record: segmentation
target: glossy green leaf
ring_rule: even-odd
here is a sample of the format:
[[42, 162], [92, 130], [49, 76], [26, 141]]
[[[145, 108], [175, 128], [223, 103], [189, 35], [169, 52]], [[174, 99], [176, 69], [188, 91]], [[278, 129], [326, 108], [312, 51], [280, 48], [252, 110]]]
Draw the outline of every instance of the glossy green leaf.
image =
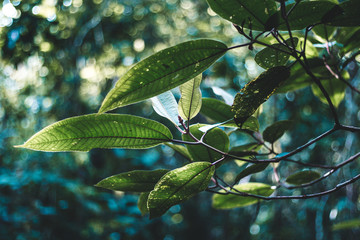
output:
[[181, 96], [178, 107], [179, 115], [184, 119], [188, 121], [190, 120], [198, 114], [201, 108], [202, 98], [200, 88], [200, 84], [202, 79], [202, 75], [200, 73], [200, 75], [189, 81], [181, 85], [179, 89], [180, 89]]
[[109, 177], [102, 180], [94, 186], [104, 188], [111, 190], [119, 191], [144, 192], [153, 190], [155, 185], [163, 175], [167, 173], [170, 170], [162, 169], [150, 171], [142, 170], [138, 170], [126, 172]]
[[195, 162], [169, 172], [162, 177], [156, 185], [153, 191], [151, 191], [148, 200], [148, 207], [150, 214], [150, 218], [158, 217], [162, 215], [171, 207], [175, 205], [183, 202], [187, 200], [196, 194], [206, 189], [215, 170], [215, 167], [208, 162]]
[[[217, 209], [228, 209], [248, 206], [259, 202], [259, 199], [251, 197], [245, 197], [231, 194], [225, 195], [219, 194], [215, 194], [212, 198], [212, 206]], [[250, 182], [242, 184], [236, 185], [233, 187], [238, 191], [251, 194], [263, 196], [269, 196], [275, 191], [271, 186], [266, 184]], [[225, 192], [225, 190], [220, 190], [221, 192]]]
[[134, 66], [123, 76], [119, 80], [111, 91], [106, 96], [99, 111], [101, 113], [109, 111], [113, 109], [135, 103], [160, 94], [184, 83], [198, 75], [204, 71], [227, 51], [227, 47], [223, 43], [212, 40], [203, 39], [199, 40], [189, 41], [163, 50], [141, 61]]
[[349, 0], [341, 3], [339, 5], [343, 12], [340, 14], [338, 14], [332, 18], [330, 18], [328, 24], [339, 27], [344, 27], [359, 26], [360, 24], [360, 10], [359, 12], [360, 6], [360, 1], [358, 0]]
[[151, 98], [153, 108], [157, 114], [168, 119], [176, 125], [180, 125], [178, 117], [179, 115], [178, 109], [178, 105], [174, 96], [171, 91], [167, 91], [155, 97]]
[[165, 143], [165, 145], [171, 148], [175, 151], [182, 155], [184, 157], [189, 160], [192, 160], [187, 148], [181, 145], [168, 143]]
[[270, 163], [257, 163], [259, 164], [254, 164], [246, 168], [237, 175], [235, 179], [235, 183], [239, 182], [239, 181], [245, 177], [250, 175], [256, 173], [260, 172], [266, 169], [269, 164]]
[[[332, 102], [335, 107], [338, 107], [341, 102], [344, 98], [345, 96], [346, 84], [341, 81], [338, 79], [332, 78], [332, 79], [321, 81], [322, 84], [326, 91], [329, 95]], [[318, 86], [314, 84], [312, 86], [312, 91], [314, 95], [318, 97], [323, 103], [328, 104], [328, 103], [322, 92]]]
[[[327, 1], [302, 1], [295, 7], [288, 17], [288, 20], [291, 30], [300, 30], [318, 23], [322, 22], [324, 16], [332, 9], [338, 5], [334, 3]], [[285, 24], [284, 20], [280, 18], [280, 23], [278, 27], [279, 30], [287, 30], [286, 24]], [[287, 7], [288, 12], [293, 6], [293, 4], [289, 4]], [[281, 16], [279, 12], [279, 17]]]
[[240, 126], [257, 110], [259, 106], [265, 102], [274, 92], [290, 75], [290, 71], [287, 67], [279, 66], [270, 69], [263, 73], [255, 79], [251, 81], [243, 88], [240, 91], [236, 96], [232, 108], [232, 110], [235, 114], [234, 118], [237, 124]]
[[[269, 47], [267, 47], [256, 54], [255, 59], [256, 63], [263, 68], [267, 69], [278, 66], [282, 66], [285, 65], [288, 60], [290, 56], [289, 54], [285, 53]], [[288, 52], [289, 52], [288, 47], [285, 46], [281, 44], [273, 44], [272, 47]], [[293, 40], [296, 47], [298, 43], [298, 38], [293, 38]], [[286, 40], [286, 42], [289, 46], [292, 46], [291, 39]]]
[[352, 219], [350, 220], [344, 221], [334, 224], [331, 229], [334, 231], [342, 230], [355, 229], [360, 228], [360, 219]]
[[227, 104], [220, 100], [212, 98], [203, 98], [202, 101], [202, 106], [200, 112], [202, 114], [210, 118], [216, 122], [224, 122], [234, 117], [234, 113], [231, 110], [231, 106]]
[[266, 128], [263, 133], [263, 139], [268, 142], [273, 143], [277, 140], [288, 130], [292, 127], [292, 121], [287, 120], [283, 120], [274, 123]]
[[[223, 152], [227, 152], [229, 148], [229, 137], [224, 131], [219, 128], [213, 128], [207, 133], [203, 140], [207, 144]], [[193, 160], [196, 161], [213, 162], [221, 158], [222, 156], [221, 154], [214, 151], [204, 146], [200, 145], [192, 145], [188, 144], [186, 146]], [[190, 132], [199, 140], [204, 134], [199, 128], [206, 125], [202, 124], [196, 124], [191, 126], [190, 127]], [[190, 142], [196, 142], [188, 135], [183, 133], [182, 140]]]
[[33, 136], [21, 146], [16, 146], [34, 150], [55, 152], [56, 151], [88, 151], [94, 148], [120, 148], [137, 149], [153, 147], [161, 143], [170, 141], [173, 137], [169, 129], [160, 123], [152, 120], [130, 115], [108, 114], [91, 114], [82, 116], [70, 118], [57, 122], [45, 128]]
[[276, 5], [274, 0], [206, 0], [213, 11], [223, 18], [232, 22], [240, 26], [244, 26], [246, 28], [250, 28], [253, 30], [272, 30], [270, 29], [266, 29], [265, 25], [268, 19], [272, 14], [276, 12]]
[[320, 178], [321, 175], [318, 172], [310, 170], [304, 170], [293, 174], [288, 177], [287, 176], [286, 182], [293, 185], [300, 185], [308, 183]]
[[137, 204], [138, 207], [142, 215], [144, 215], [148, 213], [149, 213], [148, 206], [147, 208], [147, 203], [150, 192], [142, 192], [139, 197]]

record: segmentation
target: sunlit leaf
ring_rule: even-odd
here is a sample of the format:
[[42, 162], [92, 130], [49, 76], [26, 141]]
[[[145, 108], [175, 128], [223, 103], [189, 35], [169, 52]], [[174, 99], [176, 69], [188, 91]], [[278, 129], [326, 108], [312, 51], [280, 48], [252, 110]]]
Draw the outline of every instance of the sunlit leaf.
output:
[[304, 170], [293, 174], [288, 177], [287, 176], [286, 182], [293, 185], [300, 185], [308, 183], [320, 178], [321, 175], [318, 172], [310, 170]]
[[258, 164], [254, 164], [246, 168], [242, 171], [236, 176], [235, 181], [236, 183], [240, 181], [243, 178], [252, 174], [260, 172], [266, 169], [269, 164], [270, 163], [256, 163]]
[[91, 114], [82, 116], [70, 118], [57, 122], [45, 128], [33, 136], [27, 141], [19, 147], [42, 151], [88, 151], [94, 148], [123, 148], [136, 149], [153, 147], [161, 143], [170, 141], [172, 137], [170, 130], [162, 124], [155, 121], [135, 116], [114, 114]]
[[[329, 95], [332, 102], [335, 107], [338, 107], [341, 102], [344, 98], [345, 96], [346, 84], [341, 81], [338, 79], [332, 78], [332, 79], [321, 81], [322, 84], [326, 91]], [[313, 84], [312, 87], [312, 91], [314, 95], [318, 97], [323, 103], [328, 104], [328, 103], [325, 97], [320, 89], [317, 85]]]
[[331, 229], [334, 231], [343, 230], [351, 229], [355, 229], [360, 228], [360, 219], [353, 219], [345, 221], [344, 221], [334, 224]]
[[268, 100], [268, 99], [274, 92], [290, 75], [290, 71], [287, 67], [279, 66], [270, 69], [263, 73], [255, 79], [251, 81], [243, 88], [240, 91], [236, 96], [231, 110], [235, 113], [234, 119], [239, 126], [247, 120], [258, 108], [261, 104]]
[[273, 143], [281, 137], [285, 132], [286, 131], [290, 129], [292, 125], [292, 121], [287, 120], [283, 120], [274, 123], [266, 128], [263, 133], [263, 137], [265, 141], [272, 143]]
[[[225, 195], [219, 194], [215, 194], [212, 198], [212, 206], [217, 209], [228, 209], [247, 206], [258, 203], [259, 199], [251, 197], [246, 197], [230, 194]], [[250, 194], [258, 195], [267, 197], [271, 195], [275, 191], [271, 186], [266, 184], [250, 182], [242, 184], [236, 185], [233, 187], [238, 191]], [[219, 191], [225, 193], [225, 190], [221, 190]], [[229, 190], [229, 188], [226, 189]]]
[[152, 104], [155, 111], [157, 113], [161, 116], [162, 116], [168, 119], [176, 125], [180, 125], [178, 117], [179, 113], [178, 112], [178, 105], [174, 96], [171, 91], [167, 91], [155, 97], [151, 98]]
[[200, 75], [189, 81], [181, 85], [179, 89], [180, 89], [181, 97], [179, 101], [178, 110], [179, 110], [179, 114], [182, 118], [186, 120], [190, 120], [198, 114], [201, 108], [202, 99], [201, 98], [200, 84], [201, 82], [202, 76], [200, 73]]
[[187, 148], [181, 145], [168, 143], [165, 143], [165, 145], [171, 148], [175, 151], [182, 155], [184, 157], [189, 160], [192, 160]]
[[[229, 137], [224, 131], [219, 128], [213, 128], [206, 134], [203, 140], [205, 143], [223, 152], [227, 152], [229, 148]], [[204, 146], [200, 145], [192, 145], [188, 144], [186, 146], [191, 156], [194, 161], [202, 161], [213, 162], [221, 158], [222, 156], [221, 154]], [[194, 135], [199, 140], [204, 134], [199, 128], [206, 125], [202, 124], [197, 124], [190, 126], [190, 133]], [[192, 142], [196, 142], [187, 134], [183, 134], [182, 138], [185, 141]]]
[[162, 177], [156, 185], [153, 191], [151, 191], [148, 200], [148, 207], [150, 214], [150, 218], [158, 217], [162, 215], [171, 207], [175, 205], [183, 202], [187, 200], [196, 194], [206, 189], [212, 176], [213, 176], [215, 169], [209, 162], [195, 162], [169, 172]]
[[[271, 67], [281, 66], [285, 65], [288, 60], [290, 56], [289, 54], [276, 50], [277, 49], [283, 50], [284, 51], [289, 52], [288, 47], [281, 44], [274, 44], [271, 46], [275, 48], [272, 48], [268, 47], [262, 50], [258, 53], [256, 54], [255, 59], [256, 63], [260, 66], [266, 69], [273, 68]], [[287, 39], [286, 42], [288, 46], [292, 46], [291, 39]], [[295, 47], [297, 46], [298, 42], [298, 38], [293, 38], [294, 43]]]
[[240, 26], [244, 26], [246, 28], [250, 28], [254, 30], [272, 30], [270, 29], [265, 29], [266, 22], [270, 16], [276, 12], [276, 5], [274, 0], [207, 0], [208, 3], [213, 11], [223, 18], [232, 22]]
[[147, 207], [148, 195], [149, 197], [150, 192], [142, 192], [139, 197], [137, 205], [142, 215], [144, 215], [148, 213], [149, 213], [149, 211]]
[[221, 97], [225, 102], [226, 104], [231, 105], [233, 103], [234, 97], [235, 96], [233, 96], [229, 93], [221, 88], [220, 88], [216, 86], [212, 86], [211, 88], [216, 95]]
[[142, 192], [151, 191], [162, 176], [170, 170], [162, 169], [150, 171], [142, 170], [138, 170], [126, 172], [109, 177], [102, 180], [94, 186], [104, 188], [111, 190], [121, 191]]
[[227, 50], [227, 46], [220, 42], [212, 40], [201, 39], [201, 40], [188, 41], [172, 47], [163, 50], [141, 61], [134, 66], [123, 76], [119, 80], [114, 87], [108, 94], [104, 100], [98, 113], [106, 112], [116, 108], [138, 102], [143, 100], [160, 94], [184, 83], [198, 75], [208, 68], [214, 62], [224, 54]]

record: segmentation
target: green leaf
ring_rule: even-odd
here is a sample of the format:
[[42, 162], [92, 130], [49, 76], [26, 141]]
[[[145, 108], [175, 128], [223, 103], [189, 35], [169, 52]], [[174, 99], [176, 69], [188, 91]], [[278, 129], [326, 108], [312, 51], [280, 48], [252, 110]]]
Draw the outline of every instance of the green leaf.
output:
[[164, 142], [168, 142], [173, 138], [169, 129], [160, 123], [152, 120], [130, 115], [108, 114], [91, 114], [82, 116], [70, 118], [57, 122], [45, 128], [33, 136], [27, 141], [19, 147], [42, 151], [88, 151], [94, 148], [118, 148], [139, 149], [152, 147]]
[[[288, 17], [288, 20], [291, 30], [300, 30], [305, 28], [322, 22], [324, 16], [332, 9], [338, 5], [334, 3], [327, 1], [302, 1], [295, 7]], [[281, 14], [278, 13], [280, 23], [278, 27], [279, 30], [288, 30], [284, 20], [280, 18]], [[290, 4], [286, 6], [287, 12], [293, 7], [293, 4]]]
[[256, 173], [260, 172], [266, 169], [269, 164], [269, 163], [264, 162], [266, 163], [260, 163], [254, 164], [246, 168], [242, 171], [236, 176], [235, 180], [236, 184], [238, 182], [245, 177], [250, 175]]
[[175, 151], [182, 155], [184, 157], [189, 160], [192, 160], [190, 154], [187, 149], [187, 148], [181, 145], [173, 144], [169, 143], [165, 143], [165, 145], [171, 148]]
[[276, 12], [276, 5], [274, 0], [206, 0], [213, 11], [223, 18], [232, 22], [240, 26], [244, 26], [246, 28], [250, 28], [253, 30], [257, 30], [261, 31], [266, 30], [272, 30], [265, 27], [265, 26], [269, 17]]
[[[231, 148], [229, 152], [232, 155], [247, 159], [249, 159], [254, 156], [255, 156], [257, 152], [261, 149], [262, 145], [259, 144], [255, 142], [256, 143], [249, 143]], [[236, 160], [235, 159], [235, 163], [240, 167], [247, 163], [246, 161]]]
[[202, 77], [201, 73], [200, 75], [199, 75], [193, 79], [181, 85], [179, 89], [180, 89], [181, 96], [178, 107], [179, 115], [184, 119], [188, 121], [190, 120], [198, 114], [201, 108], [201, 96], [200, 85]]
[[[285, 65], [288, 60], [290, 56], [289, 54], [285, 53], [269, 47], [267, 47], [256, 54], [255, 59], [256, 63], [263, 68], [267, 69], [278, 66], [282, 66]], [[288, 48], [285, 46], [281, 44], [274, 44], [270, 46], [289, 52]], [[296, 47], [298, 43], [298, 38], [293, 38], [295, 46]], [[286, 42], [289, 46], [292, 46], [291, 39], [286, 40]]]
[[329, 20], [328, 24], [339, 27], [344, 27], [359, 26], [360, 24], [360, 10], [359, 12], [360, 6], [360, 1], [356, 0], [347, 0], [349, 1], [345, 1], [340, 4], [339, 3], [340, 8], [344, 11], [340, 14], [338, 14], [334, 17], [330, 19]]
[[263, 133], [263, 137], [265, 141], [272, 143], [273, 143], [277, 140], [288, 130], [292, 127], [292, 121], [288, 120], [283, 120], [274, 123], [266, 128]]
[[203, 39], [199, 40], [189, 41], [163, 50], [141, 61], [134, 66], [118, 81], [113, 89], [106, 96], [99, 111], [101, 113], [109, 111], [113, 109], [135, 103], [160, 94], [184, 83], [200, 74], [225, 53], [228, 49], [223, 43], [212, 40]]
[[[212, 129], [220, 126], [232, 128], [239, 128], [237, 124], [235, 123], [234, 119], [229, 119], [229, 120], [224, 122], [211, 125], [207, 125], [200, 128], [199, 128], [201, 132], [206, 132]], [[242, 124], [241, 129], [246, 130], [257, 132], [259, 131], [259, 123], [256, 117], [251, 116]]]
[[159, 114], [161, 116], [166, 118], [172, 122], [176, 125], [180, 125], [178, 117], [179, 116], [178, 109], [178, 105], [174, 96], [171, 91], [167, 91], [155, 97], [151, 98], [153, 108], [154, 108], [155, 112]]
[[142, 192], [151, 191], [162, 176], [170, 170], [162, 169], [157, 170], [150, 171], [142, 170], [138, 170], [126, 172], [109, 177], [102, 180], [94, 186], [111, 190], [120, 191]]
[[147, 207], [147, 203], [150, 192], [142, 192], [139, 197], [137, 205], [142, 215], [146, 215], [145, 214], [149, 213], [149, 211]]
[[251, 81], [243, 88], [240, 91], [236, 96], [232, 108], [232, 110], [235, 114], [234, 118], [236, 123], [241, 126], [257, 109], [261, 104], [268, 100], [268, 99], [274, 92], [290, 75], [290, 71], [287, 67], [279, 66], [270, 69], [263, 73], [255, 79]]
[[151, 191], [148, 200], [148, 207], [150, 214], [150, 218], [155, 218], [160, 216], [164, 214], [170, 207], [183, 202], [187, 200], [196, 194], [206, 189], [212, 176], [213, 176], [215, 169], [209, 162], [195, 162], [169, 172], [162, 177], [156, 185], [153, 191]]
[[231, 110], [231, 106], [227, 104], [220, 100], [212, 98], [203, 98], [202, 101], [202, 106], [200, 112], [202, 114], [209, 118], [210, 118], [216, 122], [224, 122], [234, 117], [234, 114]]
[[[226, 195], [216, 194], [212, 198], [212, 206], [217, 209], [228, 209], [247, 206], [258, 203], [260, 200], [252, 197], [246, 197], [230, 194]], [[270, 196], [274, 191], [271, 186], [266, 184], [250, 182], [242, 184], [236, 185], [233, 187], [238, 191], [251, 194], [263, 196]], [[225, 190], [220, 190], [220, 192], [225, 192]], [[229, 190], [229, 188], [226, 189]]]
[[[335, 107], [338, 107], [341, 102], [344, 98], [345, 96], [346, 84], [341, 81], [338, 79], [332, 78], [332, 79], [321, 81], [322, 84], [326, 91], [329, 95], [332, 102]], [[312, 86], [312, 91], [314, 95], [318, 97], [323, 103], [328, 104], [328, 103], [322, 92], [318, 86], [314, 84]]]
[[[223, 152], [227, 152], [229, 148], [229, 137], [224, 131], [219, 128], [212, 128], [205, 136], [203, 141], [209, 145]], [[213, 162], [221, 158], [222, 156], [221, 154], [214, 151], [204, 146], [200, 145], [192, 145], [188, 144], [186, 146], [193, 160], [196, 161]], [[196, 124], [191, 126], [190, 127], [190, 133], [194, 135], [198, 140], [202, 137], [204, 133], [200, 130], [198, 130], [205, 124]], [[196, 142], [187, 134], [183, 134], [182, 139], [189, 142]]]
[[337, 223], [332, 226], [332, 230], [335, 231], [342, 230], [353, 229], [360, 228], [360, 219], [353, 219], [345, 221], [344, 221]]
[[293, 185], [300, 185], [308, 183], [320, 178], [321, 175], [318, 172], [310, 170], [304, 170], [293, 174], [288, 177], [287, 176], [286, 182]]

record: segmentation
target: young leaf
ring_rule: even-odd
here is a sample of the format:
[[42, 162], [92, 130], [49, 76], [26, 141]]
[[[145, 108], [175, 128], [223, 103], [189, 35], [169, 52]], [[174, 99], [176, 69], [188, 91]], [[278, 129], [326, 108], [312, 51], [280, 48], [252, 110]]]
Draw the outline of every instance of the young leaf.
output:
[[[219, 128], [213, 128], [207, 133], [203, 140], [207, 144], [223, 152], [227, 152], [229, 148], [229, 137], [224, 131]], [[221, 154], [214, 151], [204, 146], [200, 145], [192, 145], [188, 144], [186, 146], [193, 160], [196, 161], [213, 162], [221, 158], [222, 156]], [[196, 124], [191, 126], [190, 127], [190, 133], [194, 135], [198, 140], [202, 137], [204, 133], [200, 130], [198, 130], [205, 124]], [[183, 134], [182, 138], [184, 141], [195, 142], [188, 134]]]
[[156, 185], [154, 189], [150, 193], [148, 200], [148, 207], [150, 214], [150, 218], [155, 218], [160, 216], [164, 214], [170, 207], [183, 202], [187, 200], [196, 194], [206, 189], [212, 176], [213, 176], [215, 169], [209, 162], [195, 162], [169, 172], [162, 177]]
[[181, 85], [179, 89], [180, 89], [181, 96], [178, 107], [179, 115], [184, 119], [188, 121], [190, 120], [198, 114], [201, 108], [201, 96], [200, 85], [202, 77], [201, 73], [200, 75], [199, 75], [193, 79]]
[[112, 176], [104, 179], [99, 182], [95, 186], [111, 190], [120, 191], [142, 192], [151, 191], [162, 176], [170, 170], [162, 169], [157, 170], [150, 171], [142, 170], [137, 170], [123, 173]]
[[255, 79], [250, 82], [243, 88], [240, 91], [236, 96], [232, 108], [232, 110], [235, 114], [234, 118], [236, 123], [240, 126], [253, 114], [261, 104], [268, 100], [268, 99], [274, 92], [290, 75], [290, 71], [287, 67], [279, 66], [270, 69], [263, 73]]
[[[321, 81], [321, 82], [329, 95], [332, 102], [335, 107], [338, 107], [341, 102], [344, 98], [345, 96], [346, 84], [339, 80], [340, 79], [330, 78], [332, 79]], [[312, 91], [314, 95], [318, 97], [323, 103], [328, 104], [328, 103], [325, 97], [320, 89], [317, 85], [313, 84], [312, 87]]]
[[118, 148], [139, 149], [152, 147], [164, 142], [168, 142], [173, 138], [169, 129], [160, 123], [152, 120], [130, 115], [108, 114], [92, 114], [70, 118], [57, 122], [45, 128], [34, 135], [22, 145], [17, 147], [27, 148], [34, 150], [55, 152], [56, 151], [88, 151], [94, 148]]
[[109, 92], [105, 98], [99, 111], [101, 113], [109, 111], [113, 109], [135, 103], [160, 94], [184, 83], [198, 75], [204, 71], [227, 51], [227, 46], [220, 42], [212, 40], [201, 39], [201, 40], [188, 41], [172, 47], [163, 50], [143, 60], [130, 69], [116, 84], [114, 88]]
[[[229, 209], [233, 208], [249, 206], [250, 205], [255, 204], [260, 200], [252, 197], [246, 197], [230, 194], [226, 195], [216, 194], [212, 198], [212, 206], [217, 209]], [[242, 184], [236, 185], [233, 187], [238, 191], [251, 194], [263, 196], [270, 196], [274, 191], [270, 185], [265, 184], [261, 183], [250, 182]], [[225, 190], [221, 190], [221, 192], [225, 192]]]
[[264, 162], [266, 163], [262, 163], [254, 164], [246, 168], [238, 174], [236, 178], [235, 179], [235, 183], [239, 182], [241, 179], [249, 175], [260, 172], [266, 169], [269, 164], [269, 163]]
[[253, 30], [257, 30], [261, 31], [266, 30], [272, 30], [270, 29], [265, 29], [265, 25], [269, 17], [276, 12], [276, 5], [274, 0], [206, 0], [213, 11], [223, 18], [232, 22], [240, 26], [244, 26], [246, 28], [250, 28]]
[[[327, 1], [303, 1], [299, 3], [292, 11], [288, 17], [288, 20], [291, 30], [300, 30], [305, 28], [322, 22], [322, 18], [332, 9], [338, 5], [334, 3]], [[285, 21], [280, 17], [280, 23], [278, 27], [279, 30], [288, 30]], [[285, 8], [288, 13], [293, 6], [293, 4], [290, 4]], [[281, 16], [280, 14], [279, 12], [279, 16]]]
[[147, 207], [147, 203], [150, 192], [142, 192], [139, 197], [137, 205], [142, 215], [146, 215], [145, 214], [149, 213], [149, 211]]
[[[288, 60], [290, 56], [289, 54], [285, 53], [269, 47], [267, 47], [256, 54], [255, 59], [256, 63], [260, 66], [265, 69], [267, 69], [278, 66], [282, 66], [285, 65]], [[272, 46], [278, 49], [280, 49], [289, 52], [288, 48], [285, 46], [281, 44], [273, 44]], [[292, 46], [291, 39], [286, 40], [286, 42], [289, 46]], [[297, 46], [298, 40], [298, 38], [293, 38], [295, 46]]]
[[217, 122], [224, 122], [234, 117], [234, 113], [231, 110], [231, 106], [217, 99], [211, 98], [203, 98], [202, 101], [202, 106], [200, 112], [202, 114], [206, 116]]
[[293, 185], [300, 185], [308, 183], [320, 178], [321, 175], [318, 172], [310, 170], [303, 170], [291, 175], [288, 178], [287, 176], [286, 182]]
[[268, 142], [273, 143], [281, 137], [285, 132], [286, 131], [290, 129], [292, 125], [292, 121], [288, 120], [283, 120], [274, 123], [266, 128], [263, 133], [263, 139]]
[[151, 98], [153, 108], [154, 108], [155, 112], [164, 117], [168, 119], [176, 125], [180, 125], [178, 118], [179, 113], [178, 112], [178, 105], [174, 96], [171, 91], [167, 91], [155, 97]]
[[192, 160], [187, 148], [181, 145], [174, 144], [168, 143], [163, 143], [167, 146], [171, 148], [180, 154], [184, 157], [189, 160]]

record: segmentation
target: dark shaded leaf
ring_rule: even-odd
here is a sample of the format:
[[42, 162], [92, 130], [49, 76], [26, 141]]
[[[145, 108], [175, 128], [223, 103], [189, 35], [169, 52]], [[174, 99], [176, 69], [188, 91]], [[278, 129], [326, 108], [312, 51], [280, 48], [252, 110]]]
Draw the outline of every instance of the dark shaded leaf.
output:
[[308, 183], [320, 178], [321, 175], [318, 172], [310, 170], [304, 170], [293, 174], [288, 177], [287, 176], [286, 182], [293, 185], [300, 185]]
[[22, 145], [17, 147], [27, 148], [34, 150], [55, 152], [56, 151], [88, 151], [94, 148], [117, 148], [140, 149], [152, 147], [165, 142], [169, 142], [173, 138], [169, 129], [160, 123], [155, 121], [131, 115], [109, 114], [90, 114], [66, 119], [55, 123], [38, 132]]
[[142, 215], [144, 215], [148, 213], [149, 213], [148, 206], [147, 208], [147, 203], [150, 192], [142, 192], [139, 197], [137, 205]]
[[349, 0], [343, 2], [339, 4], [340, 8], [344, 11], [340, 14], [337, 14], [334, 18], [328, 19], [328, 24], [339, 27], [346, 27], [359, 26], [360, 24], [360, 10], [359, 12], [360, 6], [360, 1], [358, 0]]
[[223, 43], [212, 40], [203, 39], [199, 40], [189, 41], [163, 50], [141, 61], [134, 66], [118, 81], [113, 89], [108, 93], [101, 106], [99, 113], [107, 112], [113, 109], [135, 103], [153, 97], [184, 83], [198, 75], [204, 71], [227, 51], [227, 47]]
[[283, 120], [274, 123], [266, 128], [263, 133], [263, 137], [265, 141], [272, 143], [273, 143], [277, 140], [288, 130], [292, 127], [292, 121], [287, 120]]
[[239, 182], [241, 179], [249, 175], [260, 172], [266, 169], [266, 167], [270, 164], [268, 163], [257, 163], [259, 164], [254, 164], [246, 168], [237, 175], [235, 179], [235, 183]]
[[150, 218], [154, 218], [158, 217], [162, 215], [171, 207], [175, 205], [183, 202], [187, 200], [196, 194], [206, 189], [212, 176], [213, 176], [215, 169], [209, 162], [195, 162], [176, 169], [165, 174], [156, 185], [153, 191], [151, 191], [148, 200], [148, 207], [150, 214]]
[[[251, 197], [246, 197], [230, 194], [226, 195], [216, 194], [212, 196], [212, 206], [217, 209], [228, 209], [248, 206], [256, 203], [260, 201], [259, 199]], [[233, 187], [238, 191], [251, 194], [263, 196], [270, 196], [274, 191], [271, 186], [266, 184], [250, 182], [242, 184], [236, 185]], [[225, 190], [221, 190], [221, 192], [225, 192]]]
[[170, 170], [162, 169], [150, 171], [142, 170], [138, 170], [126, 172], [109, 177], [102, 180], [94, 186], [104, 188], [111, 190], [119, 191], [144, 192], [153, 190], [155, 185], [163, 175], [167, 173]]
[[234, 114], [231, 110], [231, 106], [220, 100], [212, 98], [202, 98], [202, 106], [200, 112], [202, 114], [208, 117], [217, 122], [224, 122], [234, 117]]
[[234, 118], [236, 123], [240, 126], [253, 114], [261, 104], [268, 100], [268, 99], [274, 92], [290, 75], [290, 71], [287, 67], [279, 66], [270, 69], [263, 73], [255, 79], [251, 81], [242, 88], [235, 98], [232, 110], [235, 114]]
[[360, 219], [353, 219], [345, 221], [344, 221], [334, 224], [331, 229], [334, 231], [343, 230], [351, 229], [355, 229], [360, 228]]

